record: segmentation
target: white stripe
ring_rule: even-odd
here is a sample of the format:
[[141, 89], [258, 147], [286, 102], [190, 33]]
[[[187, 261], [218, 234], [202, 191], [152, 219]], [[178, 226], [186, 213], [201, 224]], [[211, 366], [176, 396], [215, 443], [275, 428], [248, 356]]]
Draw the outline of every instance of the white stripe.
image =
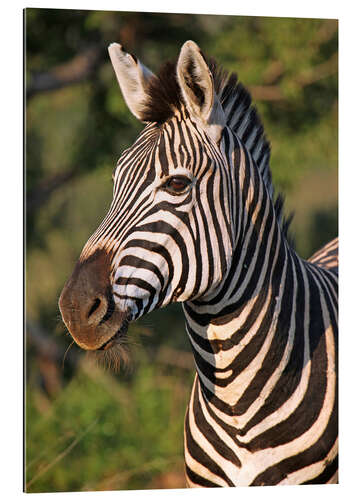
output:
[[322, 460], [305, 467], [288, 475], [285, 479], [278, 483], [280, 485], [292, 485], [302, 483], [313, 479], [318, 476], [323, 472], [326, 467], [326, 462], [332, 462], [337, 455], [338, 451], [338, 440], [336, 439], [335, 443], [325, 458]]

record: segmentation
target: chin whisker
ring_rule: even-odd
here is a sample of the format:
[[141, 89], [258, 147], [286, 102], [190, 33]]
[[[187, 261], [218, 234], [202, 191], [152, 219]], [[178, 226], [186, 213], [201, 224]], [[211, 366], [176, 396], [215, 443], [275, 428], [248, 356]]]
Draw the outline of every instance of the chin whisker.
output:
[[72, 340], [72, 341], [67, 348], [64, 354], [62, 362], [62, 369], [64, 369], [64, 363], [67, 355], [69, 351], [73, 345], [74, 344], [74, 340]]
[[101, 351], [100, 350], [88, 352], [87, 355], [92, 359], [102, 368], [107, 369], [117, 374], [121, 369], [127, 372], [132, 365], [130, 351], [128, 345], [132, 342], [125, 342], [123, 338], [120, 343], [116, 343], [114, 346], [107, 350]]

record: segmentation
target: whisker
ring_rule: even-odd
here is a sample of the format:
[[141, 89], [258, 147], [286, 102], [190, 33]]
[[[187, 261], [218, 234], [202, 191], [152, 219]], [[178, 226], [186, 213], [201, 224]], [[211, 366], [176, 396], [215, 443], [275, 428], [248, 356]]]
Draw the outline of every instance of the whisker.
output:
[[74, 343], [74, 340], [72, 340], [72, 341], [67, 348], [64, 354], [62, 362], [62, 370], [64, 370], [64, 365], [65, 359], [67, 355], [67, 354]]
[[117, 344], [110, 349], [105, 351], [100, 351], [88, 352], [88, 356], [92, 359], [94, 359], [97, 365], [103, 369], [111, 371], [117, 374], [121, 369], [128, 373], [128, 370], [131, 366], [131, 360], [130, 351], [128, 347], [129, 342], [125, 342], [122, 338], [120, 344]]

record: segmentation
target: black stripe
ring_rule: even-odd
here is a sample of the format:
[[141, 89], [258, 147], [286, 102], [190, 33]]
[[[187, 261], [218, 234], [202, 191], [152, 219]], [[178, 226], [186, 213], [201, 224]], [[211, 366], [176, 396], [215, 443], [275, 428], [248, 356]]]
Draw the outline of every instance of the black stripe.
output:
[[[309, 329], [310, 345], [311, 372], [307, 389], [303, 399], [292, 415], [291, 415], [284, 421], [269, 429], [252, 440], [249, 444], [249, 449], [254, 450], [262, 449], [268, 447], [274, 447], [291, 441], [306, 432], [313, 424], [319, 416], [324, 400], [327, 382], [326, 373], [327, 366], [326, 345], [319, 292], [311, 277], [309, 281], [310, 291], [310, 325]], [[301, 372], [297, 374], [285, 371], [284, 376], [287, 386], [291, 379], [296, 379], [296, 375], [300, 380]]]
[[195, 484], [199, 485], [203, 487], [220, 487], [220, 485], [218, 485], [201, 476], [200, 476], [196, 473], [186, 464], [185, 465], [185, 469], [187, 477]]
[[238, 458], [216, 432], [213, 427], [209, 424], [205, 418], [199, 399], [199, 385], [197, 382], [195, 385], [193, 397], [193, 415], [197, 426], [203, 434], [219, 454], [227, 460], [233, 463], [238, 467], [241, 465]]
[[201, 447], [194, 439], [191, 433], [190, 427], [186, 421], [185, 429], [186, 433], [186, 444], [188, 452], [194, 459], [217, 476], [222, 478], [223, 480], [227, 482], [228, 486], [234, 486], [233, 482], [230, 480], [223, 470]]
[[338, 455], [330, 462], [329, 463], [326, 459], [326, 467], [324, 471], [320, 474], [314, 478], [310, 480], [303, 483], [301, 484], [326, 484], [334, 475], [337, 472], [338, 468]]

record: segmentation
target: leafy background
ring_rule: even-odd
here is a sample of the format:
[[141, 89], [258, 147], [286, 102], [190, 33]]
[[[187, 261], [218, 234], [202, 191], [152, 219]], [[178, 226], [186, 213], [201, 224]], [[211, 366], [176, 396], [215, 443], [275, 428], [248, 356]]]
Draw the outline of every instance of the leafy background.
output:
[[95, 365], [74, 345], [67, 351], [71, 341], [60, 319], [57, 303], [60, 292], [74, 265], [84, 244], [106, 213], [111, 200], [111, 172], [121, 151], [132, 143], [142, 126], [128, 111], [119, 91], [106, 49], [110, 42], [119, 41], [155, 72], [166, 59], [175, 59], [183, 42], [193, 38], [207, 55], [215, 57], [225, 68], [238, 73], [241, 80], [249, 89], [260, 113], [272, 146], [271, 166], [276, 187], [286, 195], [286, 210], [296, 212], [291, 228], [300, 255], [306, 258], [337, 233], [337, 116], [338, 26], [335, 20], [274, 18], [40, 9], [25, 10], [26, 50], [26, 345], [26, 414], [25, 483], [27, 492], [77, 491], [184, 487], [183, 460], [183, 420], [194, 372], [192, 357], [178, 304], [153, 313], [130, 326], [132, 360], [130, 369], [116, 374]]

